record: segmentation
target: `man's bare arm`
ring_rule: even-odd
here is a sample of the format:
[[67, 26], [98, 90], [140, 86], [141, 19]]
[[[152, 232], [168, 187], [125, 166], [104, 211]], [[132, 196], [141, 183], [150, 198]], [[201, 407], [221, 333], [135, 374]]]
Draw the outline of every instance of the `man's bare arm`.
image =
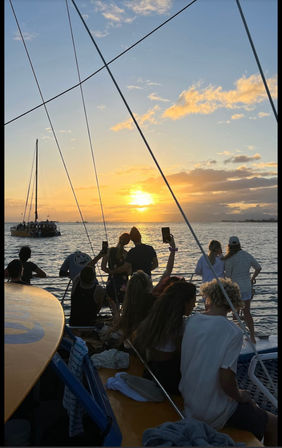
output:
[[219, 381], [222, 388], [226, 395], [227, 395], [236, 401], [239, 402], [243, 403], [252, 401], [250, 394], [245, 390], [239, 389], [238, 386], [236, 378], [236, 374], [229, 368], [228, 369], [220, 368], [219, 371]]
[[158, 261], [157, 257], [155, 257], [152, 262], [151, 269], [152, 270], [153, 270], [158, 267]]

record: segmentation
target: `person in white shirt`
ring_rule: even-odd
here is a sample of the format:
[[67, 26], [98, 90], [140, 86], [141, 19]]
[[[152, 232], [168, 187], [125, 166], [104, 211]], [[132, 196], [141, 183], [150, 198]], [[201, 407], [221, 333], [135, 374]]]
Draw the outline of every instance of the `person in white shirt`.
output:
[[[221, 243], [216, 240], [211, 240], [208, 247], [209, 251], [207, 256], [214, 269], [217, 276], [223, 278], [224, 278], [224, 263], [222, 255], [222, 250]], [[199, 259], [196, 266], [195, 270], [195, 274], [202, 276], [202, 282], [204, 283], [210, 281], [216, 277], [208, 264], [208, 263], [203, 254]]]
[[[228, 249], [227, 253], [224, 257], [225, 271], [225, 276], [232, 279], [232, 281], [237, 283], [239, 286], [241, 294], [241, 298], [244, 302], [243, 315], [250, 332], [250, 338], [253, 343], [256, 343], [254, 328], [254, 324], [250, 309], [251, 301], [253, 296], [252, 291], [252, 286], [255, 282], [255, 279], [261, 270], [261, 266], [255, 258], [247, 252], [241, 249], [239, 238], [236, 236], [232, 236], [229, 240]], [[254, 273], [250, 277], [250, 269], [254, 268]]]
[[[184, 400], [184, 414], [205, 422], [219, 431], [226, 425], [252, 432], [259, 439], [264, 438], [264, 445], [277, 446], [277, 417], [257, 406], [246, 390], [239, 389], [236, 381], [237, 360], [241, 350], [243, 339], [243, 334], [239, 327], [226, 318], [231, 309], [216, 279], [210, 282], [203, 284], [200, 288], [200, 293], [205, 296], [208, 303], [208, 310], [203, 313], [197, 313], [187, 318], [181, 349], [181, 379], [179, 388]], [[239, 287], [229, 279], [219, 279], [235, 309], [239, 310], [243, 305], [241, 300]]]

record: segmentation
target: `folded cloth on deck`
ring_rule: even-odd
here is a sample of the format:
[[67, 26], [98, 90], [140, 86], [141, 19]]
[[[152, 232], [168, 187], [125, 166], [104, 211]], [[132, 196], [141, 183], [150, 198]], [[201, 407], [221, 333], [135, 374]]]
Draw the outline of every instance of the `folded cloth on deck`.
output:
[[144, 431], [142, 439], [142, 446], [245, 446], [245, 443], [235, 443], [232, 438], [228, 435], [217, 431], [206, 423], [190, 417], [176, 422], [167, 422], [154, 428], [149, 428]]
[[107, 382], [106, 383], [106, 388], [108, 389], [117, 390], [119, 391], [130, 398], [131, 398], [137, 401], [144, 402], [149, 401], [137, 392], [128, 386], [126, 382], [121, 378], [121, 374], [125, 372], [119, 372], [113, 377], [108, 378]]
[[129, 387], [133, 389], [149, 401], [158, 402], [164, 401], [165, 397], [161, 389], [157, 385], [154, 381], [137, 376], [126, 373], [122, 373], [120, 377], [126, 382]]
[[118, 349], [113, 348], [113, 349], [106, 350], [102, 352], [97, 354], [93, 354], [90, 359], [91, 359], [93, 363], [96, 368], [100, 368], [102, 367], [116, 369], [125, 369], [129, 367], [129, 353], [117, 350]]
[[[82, 418], [85, 411], [77, 397], [73, 394], [67, 386], [65, 386], [64, 394], [63, 399], [63, 407], [66, 409], [69, 416], [69, 436], [72, 437], [84, 432], [83, 423]], [[71, 349], [68, 364], [68, 366], [72, 374], [81, 382], [82, 380], [82, 369], [84, 356], [88, 353], [88, 349], [86, 343], [80, 337], [75, 337], [75, 341]]]

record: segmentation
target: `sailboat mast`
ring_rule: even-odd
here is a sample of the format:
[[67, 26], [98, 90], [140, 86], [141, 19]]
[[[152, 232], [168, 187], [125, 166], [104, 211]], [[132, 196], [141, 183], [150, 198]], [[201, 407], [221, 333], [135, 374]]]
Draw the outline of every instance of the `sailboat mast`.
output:
[[38, 218], [37, 207], [37, 200], [38, 182], [38, 139], [36, 139], [36, 167], [35, 176], [36, 180], [35, 197], [35, 221], [36, 223]]

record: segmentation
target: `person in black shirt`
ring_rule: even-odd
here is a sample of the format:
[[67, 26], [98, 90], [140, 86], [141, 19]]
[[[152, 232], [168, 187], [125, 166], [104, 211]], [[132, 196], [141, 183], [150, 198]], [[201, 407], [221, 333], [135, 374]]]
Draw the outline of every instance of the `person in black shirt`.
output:
[[95, 322], [99, 311], [106, 295], [106, 290], [99, 285], [96, 277], [94, 267], [86, 265], [77, 276], [73, 279], [73, 283], [71, 295], [71, 308], [69, 325], [74, 326], [92, 326]]

